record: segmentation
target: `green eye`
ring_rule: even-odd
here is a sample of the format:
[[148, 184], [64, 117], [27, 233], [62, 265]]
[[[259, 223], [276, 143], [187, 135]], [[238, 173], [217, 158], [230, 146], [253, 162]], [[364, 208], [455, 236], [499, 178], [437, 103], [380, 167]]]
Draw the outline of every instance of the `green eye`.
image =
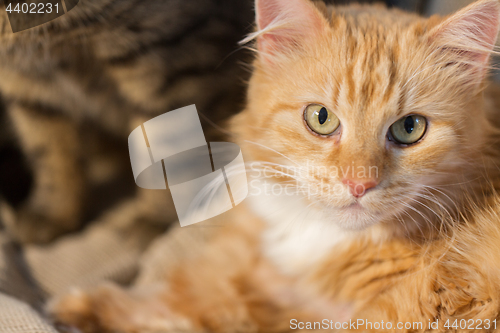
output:
[[305, 110], [304, 115], [305, 120], [309, 128], [313, 131], [321, 135], [329, 135], [336, 131], [340, 125], [340, 121], [335, 114], [334, 114], [326, 108], [321, 105], [313, 104], [308, 106]]
[[424, 135], [426, 131], [427, 125], [426, 118], [416, 115], [411, 115], [403, 118], [399, 120], [390, 127], [390, 133], [396, 142], [402, 144], [407, 144], [407, 145], [415, 143], [421, 139]]

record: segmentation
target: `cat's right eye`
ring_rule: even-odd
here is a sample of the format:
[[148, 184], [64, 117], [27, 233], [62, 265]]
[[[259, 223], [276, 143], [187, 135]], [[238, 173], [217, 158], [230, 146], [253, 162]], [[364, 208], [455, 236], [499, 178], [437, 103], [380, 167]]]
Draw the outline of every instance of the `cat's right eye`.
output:
[[327, 136], [332, 134], [338, 129], [340, 125], [340, 121], [336, 115], [323, 106], [318, 104], [311, 104], [305, 109], [304, 114], [304, 118], [309, 128], [313, 131], [318, 134]]

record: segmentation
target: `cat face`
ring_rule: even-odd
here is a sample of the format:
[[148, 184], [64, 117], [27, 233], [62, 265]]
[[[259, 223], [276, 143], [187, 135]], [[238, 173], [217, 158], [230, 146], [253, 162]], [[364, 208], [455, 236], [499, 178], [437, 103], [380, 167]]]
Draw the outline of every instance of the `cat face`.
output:
[[403, 12], [376, 7], [349, 7], [338, 9], [319, 9], [304, 0], [256, 1], [258, 32], [252, 37], [257, 39], [258, 54], [249, 88], [247, 108], [232, 123], [246, 154], [254, 161], [254, 170], [260, 169], [259, 179], [267, 178], [273, 185], [268, 186], [267, 196], [277, 192], [278, 183], [282, 188], [280, 194], [298, 195], [307, 198], [310, 209], [317, 209], [328, 219], [348, 229], [360, 229], [391, 218], [406, 216], [414, 220], [449, 213], [449, 206], [459, 184], [469, 181], [471, 169], [475, 168], [487, 139], [489, 127], [482, 109], [480, 93], [488, 59], [497, 36], [499, 21], [499, 3], [493, 0], [481, 1], [445, 20], [434, 18], [427, 20]]

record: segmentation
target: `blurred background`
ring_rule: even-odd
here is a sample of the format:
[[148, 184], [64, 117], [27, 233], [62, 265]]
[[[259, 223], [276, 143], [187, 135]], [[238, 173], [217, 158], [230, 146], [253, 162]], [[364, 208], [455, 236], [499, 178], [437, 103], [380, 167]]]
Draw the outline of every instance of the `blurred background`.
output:
[[[37, 315], [26, 310], [25, 302], [38, 310], [49, 297], [65, 292], [71, 286], [91, 286], [105, 279], [127, 285], [141, 280], [140, 271], [152, 275], [163, 266], [168, 250], [157, 256], [148, 247], [174, 224], [176, 218], [168, 192], [143, 191], [134, 184], [128, 152], [127, 139], [129, 132], [141, 123], [158, 115], [187, 105], [196, 104], [208, 141], [226, 141], [220, 125], [243, 107], [251, 53], [237, 45], [254, 27], [253, 0], [83, 0], [67, 14], [41, 27], [12, 35], [0, 0], [0, 332], [26, 333], [21, 328], [28, 323], [38, 322], [30, 332], [54, 333], [53, 329], [40, 322]], [[429, 16], [435, 14], [447, 15], [469, 4], [474, 0], [385, 0], [386, 5]], [[385, 2], [371, 0], [326, 0], [327, 3], [339, 4]], [[36, 92], [47, 88], [53, 99], [37, 98]], [[20, 324], [9, 319], [16, 316], [22, 319]], [[139, 123], [133, 123], [133, 117], [141, 118]], [[207, 225], [196, 225], [200, 230]], [[75, 206], [74, 213], [67, 208]]]
[[[386, 0], [385, 3], [389, 6], [393, 6], [401, 8], [405, 10], [411, 11], [415, 11], [423, 15], [428, 16], [434, 14], [441, 14], [443, 15], [448, 14], [473, 2], [473, 0]], [[358, 1], [346, 0], [331, 0], [328, 2], [336, 4], [346, 4], [358, 2], [359, 3], [373, 3], [382, 2], [384, 1], [372, 0], [362, 0]]]

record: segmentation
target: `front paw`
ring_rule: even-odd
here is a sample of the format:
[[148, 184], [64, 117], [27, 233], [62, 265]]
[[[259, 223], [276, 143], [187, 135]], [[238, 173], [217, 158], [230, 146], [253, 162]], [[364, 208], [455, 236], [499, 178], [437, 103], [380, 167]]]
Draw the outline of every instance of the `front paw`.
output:
[[76, 289], [64, 296], [53, 300], [48, 305], [48, 311], [57, 327], [63, 331], [69, 333], [81, 332], [86, 333], [180, 333], [187, 332], [194, 333], [198, 331], [187, 319], [172, 312], [158, 294], [138, 293], [132, 293], [124, 290], [112, 284], [107, 284], [88, 292]]
[[98, 317], [93, 306], [93, 299], [89, 294], [79, 289], [73, 289], [71, 292], [59, 298], [54, 299], [48, 304], [47, 309], [56, 326], [61, 331], [71, 333], [75, 332], [92, 333], [98, 333], [101, 329]]

